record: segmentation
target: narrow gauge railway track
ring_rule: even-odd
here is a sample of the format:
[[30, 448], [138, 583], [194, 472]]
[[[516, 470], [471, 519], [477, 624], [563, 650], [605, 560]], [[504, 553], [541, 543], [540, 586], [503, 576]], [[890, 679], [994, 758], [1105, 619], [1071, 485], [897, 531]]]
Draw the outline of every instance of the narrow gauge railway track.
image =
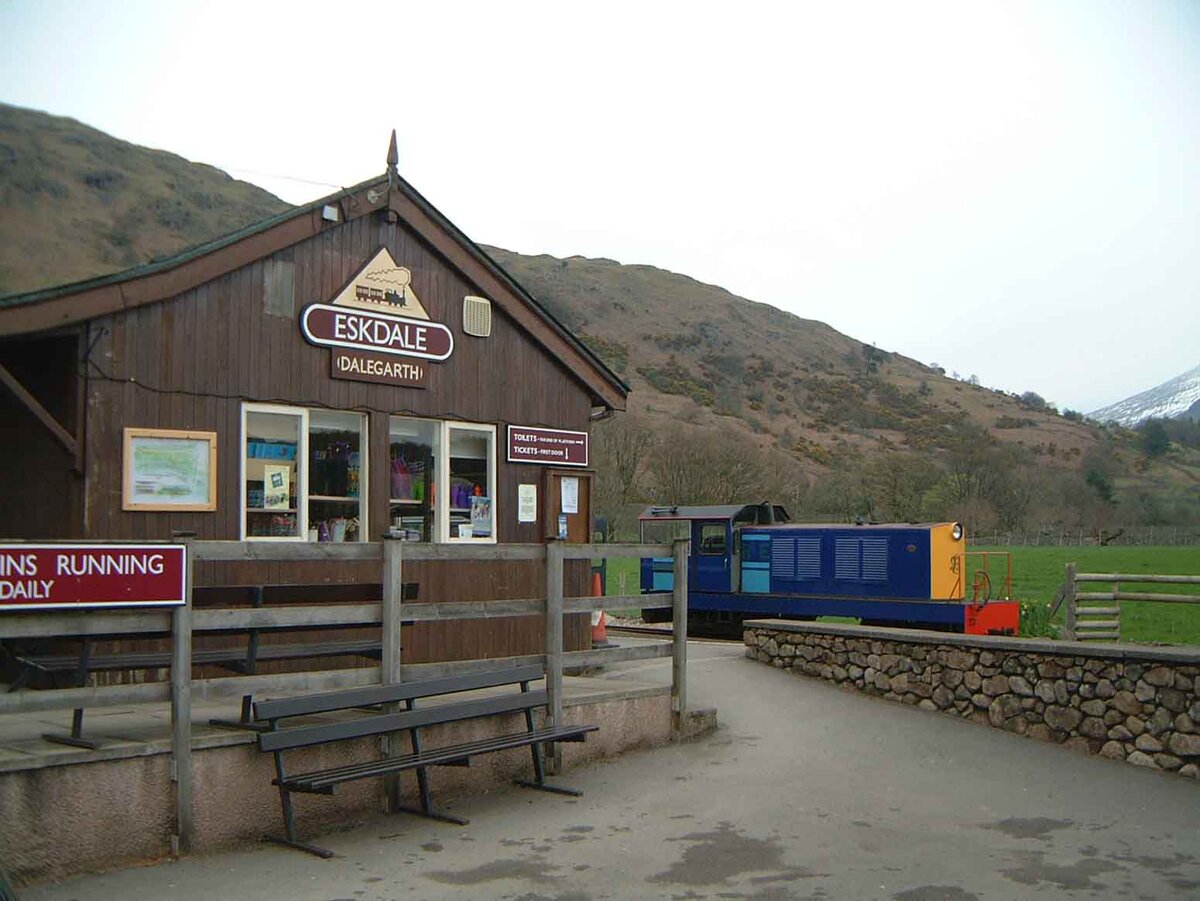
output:
[[[665, 640], [674, 637], [673, 629], [650, 626], [619, 626], [609, 623], [606, 628], [606, 632], [621, 635], [659, 638]], [[744, 639], [739, 635], [707, 633], [703, 631], [697, 633], [689, 629], [689, 640], [698, 640], [728, 642], [740, 642]]]

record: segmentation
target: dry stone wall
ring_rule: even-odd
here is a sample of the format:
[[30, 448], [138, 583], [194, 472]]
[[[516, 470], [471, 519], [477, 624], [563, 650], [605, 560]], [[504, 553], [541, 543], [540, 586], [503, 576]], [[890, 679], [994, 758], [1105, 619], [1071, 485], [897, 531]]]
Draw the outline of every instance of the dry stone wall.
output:
[[1139, 766], [1200, 779], [1200, 650], [1092, 644], [783, 621], [747, 621], [744, 634], [748, 658], [872, 694]]

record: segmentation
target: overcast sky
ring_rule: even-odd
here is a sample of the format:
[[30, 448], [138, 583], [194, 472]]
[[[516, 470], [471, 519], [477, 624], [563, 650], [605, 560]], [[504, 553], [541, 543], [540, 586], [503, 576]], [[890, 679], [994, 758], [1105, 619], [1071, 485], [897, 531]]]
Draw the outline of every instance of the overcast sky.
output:
[[1010, 391], [1034, 390], [1063, 407], [1090, 410], [1162, 382], [1200, 363], [1200, 2], [836, 2], [776, 5], [750, 3], [327, 3], [0, 2], [0, 99], [81, 120], [122, 139], [211, 163], [297, 203], [382, 173], [389, 131], [398, 129], [401, 173], [473, 239], [527, 253], [598, 256], [670, 269], [833, 326], [846, 334]]

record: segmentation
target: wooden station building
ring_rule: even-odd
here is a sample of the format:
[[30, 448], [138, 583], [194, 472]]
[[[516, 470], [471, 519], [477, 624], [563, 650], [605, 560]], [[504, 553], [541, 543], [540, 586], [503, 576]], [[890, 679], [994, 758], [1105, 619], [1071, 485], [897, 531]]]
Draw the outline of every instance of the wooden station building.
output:
[[[436, 543], [539, 543], [551, 538], [590, 539], [591, 493], [588, 424], [624, 407], [628, 387], [395, 171], [394, 143], [386, 175], [164, 260], [105, 277], [0, 299], [0, 430], [4, 447], [0, 479], [0, 538], [106, 541], [236, 540], [250, 542], [375, 541], [387, 538]], [[279, 600], [313, 601], [328, 584], [327, 600], [379, 597], [379, 563], [197, 564], [195, 579], [218, 603], [253, 586], [317, 586]], [[405, 567], [406, 596], [415, 602], [544, 597], [544, 567], [527, 563], [430, 561]], [[405, 626], [406, 662], [537, 653], [544, 633], [536, 617]], [[573, 617], [565, 638], [567, 650], [587, 646], [587, 617]], [[588, 588], [585, 566], [568, 575], [581, 596]]]

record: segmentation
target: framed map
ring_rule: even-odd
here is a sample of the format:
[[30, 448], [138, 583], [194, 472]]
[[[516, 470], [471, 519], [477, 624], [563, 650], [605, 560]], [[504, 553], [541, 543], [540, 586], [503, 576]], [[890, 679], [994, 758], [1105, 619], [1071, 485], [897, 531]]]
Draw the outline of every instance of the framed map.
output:
[[132, 428], [124, 428], [123, 509], [129, 511], [212, 511], [216, 509], [216, 432]]

